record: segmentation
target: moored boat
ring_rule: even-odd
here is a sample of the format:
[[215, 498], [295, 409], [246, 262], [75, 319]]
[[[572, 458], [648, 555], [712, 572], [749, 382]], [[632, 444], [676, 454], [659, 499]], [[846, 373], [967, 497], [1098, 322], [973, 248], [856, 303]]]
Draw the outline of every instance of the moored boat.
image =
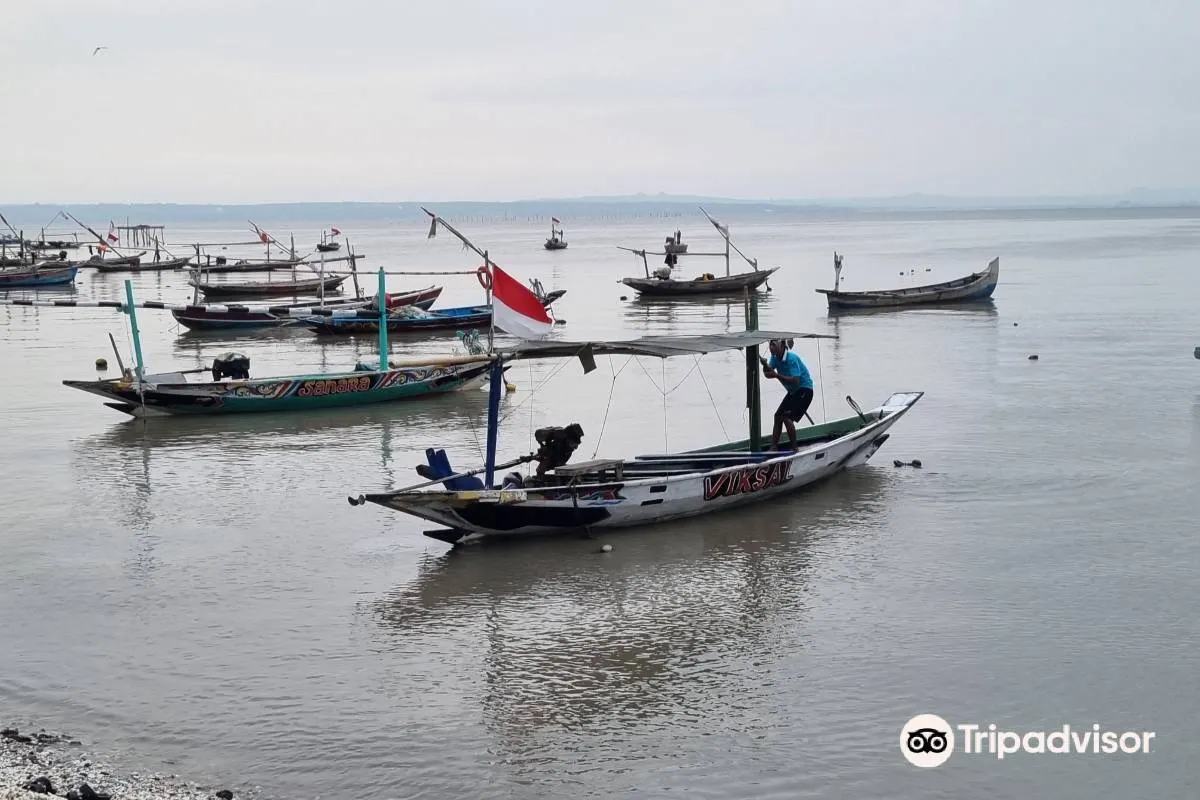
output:
[[[388, 313], [386, 326], [389, 332], [398, 332], [469, 329], [487, 327], [492, 321], [492, 309], [487, 306], [463, 306], [428, 311], [410, 306]], [[379, 332], [380, 320], [378, 315], [365, 309], [336, 316], [309, 316], [300, 318], [299, 322], [319, 335], [344, 335], [375, 334]]]
[[307, 279], [269, 281], [256, 281], [217, 283], [201, 281], [194, 277], [189, 280], [189, 284], [200, 291], [206, 297], [267, 297], [304, 296], [337, 290], [348, 276], [343, 275], [328, 277], [318, 277]]
[[954, 304], [990, 301], [998, 283], [999, 269], [999, 258], [993, 258], [985, 270], [960, 278], [935, 284], [891, 290], [848, 292], [840, 291], [841, 273], [844, 258], [839, 254], [834, 253], [835, 289], [815, 289], [816, 292], [826, 295], [830, 310], [853, 309], [879, 309], [899, 307]]
[[[224, 304], [199, 304], [171, 309], [174, 319], [191, 330], [242, 330], [297, 325], [302, 317], [370, 309], [377, 302], [375, 297], [362, 298], [340, 298], [268, 306]], [[421, 290], [388, 294], [386, 303], [390, 310], [410, 306], [427, 310], [441, 294], [442, 286], [432, 286]]]
[[[250, 378], [248, 357], [232, 352], [213, 360], [211, 368], [186, 370], [152, 375], [145, 372], [130, 280], [125, 280], [126, 300], [123, 309], [130, 319], [136, 367], [127, 370], [117, 355], [122, 374], [115, 379], [63, 381], [64, 385], [103, 397], [108, 407], [136, 417], [290, 411], [373, 404], [459, 390], [487, 380], [491, 367], [488, 355], [447, 356], [396, 363], [388, 358], [387, 327], [382, 325], [379, 336], [379, 359], [372, 363], [359, 362], [352, 371]], [[378, 313], [381, 317], [387, 314], [384, 271], [379, 269]]]
[[[624, 247], [620, 248], [633, 253], [643, 259], [645, 277], [625, 277], [621, 282], [645, 296], [740, 295], [747, 291], [754, 291], [768, 282], [770, 276], [779, 268], [759, 269], [757, 259], [750, 259], [731, 242], [728, 229], [701, 208], [702, 212], [722, 236], [725, 242], [724, 251], [715, 253], [693, 253], [688, 255], [701, 256], [724, 257], [726, 270], [724, 277], [705, 272], [694, 279], [680, 280], [673, 277], [673, 270], [677, 269], [678, 255], [687, 254], [687, 247], [679, 241], [679, 231], [675, 235], [676, 245], [658, 253]], [[739, 255], [752, 267], [752, 271], [743, 273], [731, 273], [730, 262], [731, 249]], [[651, 272], [648, 266], [648, 255], [664, 255], [664, 265]], [[668, 237], [668, 245], [672, 240]]]
[[545, 240], [544, 247], [547, 250], [562, 250], [567, 248], [568, 244], [565, 239], [565, 234], [558, 219], [552, 216], [552, 224], [550, 236]]
[[11, 269], [0, 269], [0, 289], [60, 286], [73, 284], [79, 267], [73, 263], [63, 267], [50, 262], [48, 266], [39, 264], [28, 268], [22, 267]]

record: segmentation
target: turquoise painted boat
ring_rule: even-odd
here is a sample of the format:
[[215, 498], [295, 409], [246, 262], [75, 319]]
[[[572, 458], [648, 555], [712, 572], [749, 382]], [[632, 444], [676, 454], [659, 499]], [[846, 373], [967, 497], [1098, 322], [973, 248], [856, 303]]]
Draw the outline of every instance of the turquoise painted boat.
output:
[[[254, 379], [188, 381], [198, 370], [144, 376], [140, 382], [132, 375], [97, 381], [63, 381], [64, 385], [101, 396], [109, 401], [104, 405], [135, 417], [313, 410], [396, 401], [483, 385], [491, 363], [484, 357], [458, 357], [462, 363], [434, 363], [400, 366], [382, 371], [366, 369], [343, 373], [310, 374]], [[208, 378], [215, 378], [234, 359], [217, 359]]]
[[[122, 310], [129, 316], [137, 368], [127, 370], [122, 363], [120, 378], [81, 381], [63, 380], [66, 386], [103, 397], [108, 401], [105, 405], [135, 417], [289, 411], [332, 408], [389, 402], [449, 392], [483, 384], [491, 370], [491, 359], [485, 354], [439, 357], [397, 363], [381, 359], [373, 364], [359, 363], [349, 372], [305, 374], [251, 379], [249, 358], [232, 352], [215, 359], [210, 367], [150, 375], [145, 373], [131, 282], [125, 281], [126, 301]], [[385, 274], [379, 269], [379, 319], [387, 318]], [[387, 325], [380, 325], [379, 353], [388, 354]]]

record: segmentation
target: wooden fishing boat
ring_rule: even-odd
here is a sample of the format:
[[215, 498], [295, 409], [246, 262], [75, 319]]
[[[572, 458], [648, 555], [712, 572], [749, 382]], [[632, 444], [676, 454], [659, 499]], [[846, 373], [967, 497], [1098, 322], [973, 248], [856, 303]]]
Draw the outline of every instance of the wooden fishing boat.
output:
[[[210, 368], [147, 375], [144, 368], [131, 282], [125, 280], [126, 302], [123, 309], [131, 320], [136, 368], [126, 370], [117, 352], [122, 376], [105, 380], [63, 381], [64, 385], [103, 397], [106, 406], [136, 417], [290, 411], [320, 409], [394, 401], [454, 391], [483, 383], [490, 375], [491, 365], [488, 355], [470, 355], [414, 360], [398, 364], [388, 360], [387, 326], [380, 326], [379, 359], [372, 363], [360, 362], [353, 371], [292, 375], [252, 379], [249, 375], [249, 358], [233, 352], [215, 359]], [[387, 315], [384, 272], [379, 269], [379, 316]]]
[[669, 236], [665, 238], [664, 247], [664, 253], [668, 254], [679, 255], [688, 253], [688, 245], [682, 241], [681, 232], [677, 230], [673, 236]]
[[835, 288], [814, 290], [827, 296], [829, 310], [884, 308], [951, 304], [989, 301], [997, 286], [999, 273], [999, 257], [992, 259], [985, 270], [955, 280], [922, 286], [891, 290], [877, 291], [846, 292], [840, 291], [842, 256], [834, 253]]
[[313, 295], [337, 290], [348, 276], [343, 275], [329, 277], [317, 277], [309, 279], [298, 279], [294, 281], [258, 281], [219, 283], [200, 281], [193, 276], [188, 283], [207, 297], [273, 297]]
[[558, 219], [552, 217], [552, 223], [550, 236], [545, 242], [543, 247], [547, 250], [562, 250], [567, 248], [568, 244], [564, 237], [564, 232]]
[[43, 266], [39, 264], [32, 267], [0, 270], [0, 290], [16, 288], [25, 288], [59, 286], [73, 284], [79, 269], [78, 265], [72, 264], [65, 266]]
[[190, 262], [190, 258], [172, 258], [140, 262], [131, 264], [119, 263], [114, 260], [106, 260], [86, 262], [86, 265], [95, 267], [99, 272], [142, 272], [175, 270], [187, 267]]
[[[388, 313], [386, 326], [389, 332], [404, 332], [442, 330], [461, 330], [486, 327], [492, 322], [492, 309], [488, 306], [467, 306], [425, 311], [411, 306]], [[377, 334], [381, 323], [378, 315], [366, 309], [335, 316], [311, 316], [299, 318], [299, 322], [319, 335], [346, 335]]]
[[[679, 242], [679, 233], [675, 232], [676, 247], [655, 253], [644, 250], [620, 247], [642, 258], [645, 273], [644, 277], [625, 277], [622, 282], [644, 296], [740, 295], [748, 291], [756, 291], [760, 286], [767, 284], [769, 277], [779, 268], [759, 269], [757, 260], [748, 258], [731, 242], [727, 226], [721, 225], [702, 208], [700, 209], [722, 236], [725, 242], [724, 251], [715, 253], [692, 253], [687, 255], [723, 257], [725, 261], [725, 277], [707, 273], [689, 280], [680, 280], [673, 277], [679, 255], [686, 254], [686, 245]], [[750, 272], [731, 274], [730, 261], [731, 248], [753, 268]], [[650, 254], [665, 256], [664, 265], [651, 272], [648, 266], [648, 258]]]
[[334, 239], [341, 232], [334, 228], [332, 234], [322, 231], [321, 241], [317, 244], [316, 249], [319, 252], [334, 252], [340, 249], [341, 244]]
[[[191, 330], [243, 330], [298, 325], [300, 318], [370, 308], [378, 303], [375, 297], [362, 298], [339, 298], [322, 302], [308, 302], [269, 306], [201, 304], [171, 309], [174, 319]], [[407, 306], [428, 309], [442, 293], [442, 286], [432, 286], [427, 288], [406, 292], [387, 294], [387, 306], [391, 310]]]
[[102, 271], [119, 271], [124, 268], [137, 267], [141, 264], [141, 256], [146, 255], [145, 251], [135, 255], [104, 257], [98, 254], [92, 256], [85, 261], [79, 262], [81, 266], [97, 268]]
[[[363, 494], [348, 499], [353, 506], [369, 502], [446, 526], [425, 535], [456, 545], [490, 537], [506, 537], [637, 526], [698, 515], [764, 501], [796, 491], [845, 470], [865, 464], [890, 437], [889, 429], [923, 396], [922, 392], [894, 393], [879, 407], [864, 412], [847, 396], [854, 415], [797, 431], [797, 451], [761, 451], [757, 409], [753, 405], [750, 438], [690, 451], [567, 463], [584, 432], [576, 426], [542, 429], [534, 433], [541, 449], [502, 464], [496, 463], [499, 393], [494, 371], [490, 396], [485, 466], [480, 469], [456, 473], [443, 450], [426, 450], [427, 464], [417, 469], [426, 482], [394, 491]], [[595, 369], [595, 355], [631, 355], [664, 358], [736, 349], [747, 350], [748, 397], [758, 398], [757, 346], [772, 339], [833, 338], [816, 334], [746, 330], [728, 334], [643, 338], [629, 341], [523, 342], [495, 355], [492, 370], [519, 359], [579, 357], [586, 373]], [[547, 468], [542, 476], [511, 473], [497, 483], [496, 471], [534, 461]]]

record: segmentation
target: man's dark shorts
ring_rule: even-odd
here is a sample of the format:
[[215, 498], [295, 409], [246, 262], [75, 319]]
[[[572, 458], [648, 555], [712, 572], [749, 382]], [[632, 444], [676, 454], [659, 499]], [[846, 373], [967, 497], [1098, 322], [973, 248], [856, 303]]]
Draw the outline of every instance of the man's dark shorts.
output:
[[813, 389], [803, 388], [794, 392], [786, 394], [776, 411], [776, 415], [790, 419], [794, 422], [800, 421], [809, 408], [814, 396]]

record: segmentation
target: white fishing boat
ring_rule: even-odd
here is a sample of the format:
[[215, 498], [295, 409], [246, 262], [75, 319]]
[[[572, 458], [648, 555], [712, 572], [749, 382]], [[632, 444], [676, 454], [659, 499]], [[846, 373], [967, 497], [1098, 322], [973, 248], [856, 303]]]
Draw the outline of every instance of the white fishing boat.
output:
[[[922, 397], [923, 392], [895, 393], [877, 408], [862, 412], [848, 396], [854, 415], [797, 431], [797, 451], [762, 451], [758, 441], [742, 440], [684, 452], [567, 463], [583, 432], [575, 427], [538, 430], [539, 451], [497, 465], [495, 461], [496, 423], [499, 399], [489, 408], [487, 462], [482, 469], [453, 474], [443, 451], [430, 451], [430, 464], [418, 470], [427, 482], [396, 491], [364, 494], [349, 500], [354, 505], [370, 502], [446, 526], [425, 535], [457, 545], [486, 537], [560, 533], [585, 529], [631, 527], [698, 515], [762, 501], [798, 490], [844, 470], [865, 464], [889, 437], [889, 429]], [[596, 355], [689, 356], [730, 349], [749, 349], [757, 354], [757, 346], [772, 339], [829, 338], [811, 334], [749, 330], [730, 334], [643, 338], [629, 341], [525, 342], [498, 354], [493, 362], [493, 386], [503, 364], [522, 359], [579, 357], [588, 372]], [[497, 471], [534, 461], [547, 468], [543, 475], [523, 479], [513, 472], [496, 484]]]

